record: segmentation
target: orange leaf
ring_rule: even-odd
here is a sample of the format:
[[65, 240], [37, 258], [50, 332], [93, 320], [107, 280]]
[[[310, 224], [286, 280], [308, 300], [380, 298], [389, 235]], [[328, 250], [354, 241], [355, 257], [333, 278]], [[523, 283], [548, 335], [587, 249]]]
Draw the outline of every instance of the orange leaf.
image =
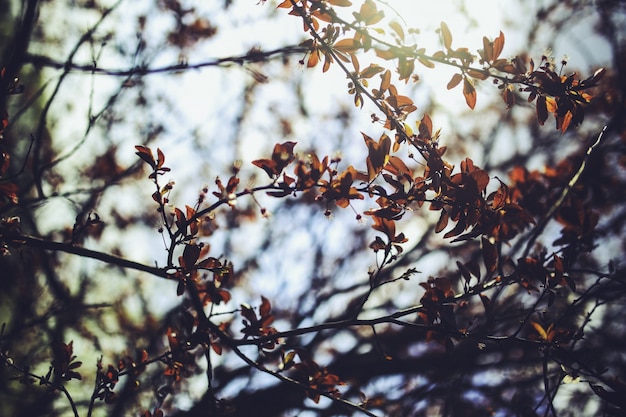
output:
[[546, 331], [539, 323], [535, 322], [531, 322], [531, 324], [537, 332], [542, 340], [547, 341], [548, 339], [548, 335]]
[[356, 51], [361, 48], [361, 44], [358, 40], [351, 38], [343, 39], [337, 42], [333, 46], [333, 48], [346, 53], [352, 53]]
[[476, 91], [471, 81], [467, 78], [465, 78], [464, 81], [463, 94], [465, 98], [467, 105], [472, 109], [474, 109], [476, 102], [477, 96]]
[[379, 142], [375, 142], [372, 138], [362, 133], [368, 149], [367, 167], [368, 169], [368, 181], [372, 181], [382, 170], [387, 163], [389, 158], [389, 153], [391, 146], [391, 139], [385, 134], [382, 135]]
[[493, 58], [494, 60], [498, 58], [502, 51], [504, 46], [505, 38], [504, 34], [500, 30], [499, 36], [494, 40], [493, 45]]
[[565, 132], [568, 128], [573, 118], [573, 114], [572, 112], [568, 110], [561, 120], [560, 118], [556, 121], [559, 122], [560, 120], [560, 129], [562, 133], [566, 133]]
[[381, 74], [381, 83], [380, 90], [381, 94], [388, 89], [389, 89], [391, 78], [391, 72], [387, 69], [382, 76]]
[[310, 53], [309, 58], [307, 62], [307, 68], [315, 67], [319, 61], [320, 55], [319, 56], [319, 51], [320, 50], [316, 49]]

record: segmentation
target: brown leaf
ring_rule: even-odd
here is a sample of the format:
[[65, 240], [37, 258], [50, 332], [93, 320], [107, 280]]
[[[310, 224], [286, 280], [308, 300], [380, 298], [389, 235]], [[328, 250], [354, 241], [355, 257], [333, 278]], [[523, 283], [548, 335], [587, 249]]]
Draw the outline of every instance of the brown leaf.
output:
[[457, 86], [463, 79], [462, 75], [458, 73], [455, 73], [450, 80], [447, 85], [447, 89], [450, 90]]
[[438, 233], [442, 231], [446, 227], [448, 223], [449, 217], [448, 213], [446, 211], [442, 211], [442, 212], [438, 221], [435, 228], [435, 232]]
[[370, 78], [378, 73], [384, 71], [384, 68], [376, 64], [371, 64], [360, 73], [360, 77], [363, 78]]
[[275, 178], [279, 173], [277, 170], [275, 162], [269, 159], [260, 159], [258, 160], [252, 161], [252, 164], [258, 167], [263, 169], [271, 179]]
[[157, 166], [150, 148], [140, 145], [136, 145], [135, 148], [137, 150], [136, 154], [153, 168]]
[[193, 244], [186, 244], [183, 252], [181, 266], [183, 269], [190, 270], [194, 267], [195, 263], [198, 259], [201, 249], [197, 245]]

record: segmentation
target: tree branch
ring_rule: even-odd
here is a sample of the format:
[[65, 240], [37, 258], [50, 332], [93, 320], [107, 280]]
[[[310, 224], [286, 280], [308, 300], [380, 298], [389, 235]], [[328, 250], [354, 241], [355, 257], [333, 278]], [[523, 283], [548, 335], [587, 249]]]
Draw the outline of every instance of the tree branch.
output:
[[288, 46], [268, 51], [251, 50], [244, 54], [236, 56], [221, 58], [194, 64], [181, 63], [177, 64], [154, 68], [148, 68], [144, 66], [138, 66], [128, 69], [115, 69], [99, 68], [95, 63], [89, 64], [77, 64], [70, 62], [60, 62], [46, 56], [31, 54], [26, 55], [25, 61], [37, 67], [47, 67], [57, 69], [62, 69], [69, 72], [83, 72], [91, 74], [96, 74], [120, 77], [127, 77], [137, 75], [148, 75], [179, 72], [227, 64], [232, 63], [241, 65], [245, 63], [263, 62], [275, 57], [281, 58], [287, 55], [306, 53], [308, 48], [298, 46]]
[[123, 258], [97, 251], [92, 250], [67, 243], [57, 242], [20, 234], [5, 236], [0, 235], [0, 238], [8, 244], [16, 246], [27, 246], [52, 251], [68, 253], [97, 260], [124, 268], [136, 270], [149, 273], [162, 278], [168, 278], [169, 274], [165, 269], [146, 265]]

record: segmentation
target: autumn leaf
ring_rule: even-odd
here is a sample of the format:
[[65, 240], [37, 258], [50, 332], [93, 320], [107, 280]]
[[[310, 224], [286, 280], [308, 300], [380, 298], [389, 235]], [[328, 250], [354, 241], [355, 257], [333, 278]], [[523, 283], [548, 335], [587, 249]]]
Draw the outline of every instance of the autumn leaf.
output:
[[535, 330], [538, 334], [541, 340], [546, 341], [548, 341], [548, 331], [542, 327], [539, 323], [535, 322], [531, 322], [531, 324]]
[[500, 55], [503, 49], [505, 41], [505, 37], [501, 30], [498, 37], [494, 40], [493, 45], [493, 51], [492, 60], [497, 60]]
[[361, 48], [361, 43], [357, 40], [353, 38], [347, 38], [336, 42], [333, 46], [333, 48], [345, 53], [353, 53], [357, 51], [357, 50]]
[[369, 66], [362, 70], [360, 74], [359, 73], [360, 78], [370, 78], [375, 75], [385, 70], [384, 69], [384, 68], [376, 64], [370, 64]]
[[464, 79], [463, 94], [465, 98], [467, 105], [472, 109], [474, 109], [476, 102], [477, 95], [476, 92], [475, 88], [472, 82], [466, 77]]
[[142, 160], [148, 164], [153, 168], [156, 168], [157, 165], [154, 159], [151, 149], [145, 146], [140, 145], [136, 145], [135, 148], [137, 150], [136, 155], [138, 155]]

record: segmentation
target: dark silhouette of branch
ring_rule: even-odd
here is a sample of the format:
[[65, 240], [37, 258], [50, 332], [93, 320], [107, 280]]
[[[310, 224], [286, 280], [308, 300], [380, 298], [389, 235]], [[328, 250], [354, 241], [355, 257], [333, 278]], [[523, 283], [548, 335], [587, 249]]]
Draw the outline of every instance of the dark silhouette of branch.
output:
[[297, 54], [305, 54], [308, 49], [300, 46], [288, 46], [267, 51], [253, 50], [238, 56], [220, 58], [208, 61], [197, 63], [185, 63], [153, 68], [139, 66], [128, 69], [110, 69], [97, 67], [97, 64], [77, 64], [70, 61], [63, 62], [57, 61], [52, 58], [46, 56], [30, 54], [26, 55], [25, 61], [37, 67], [45, 67], [57, 69], [61, 69], [68, 72], [82, 72], [91, 74], [121, 77], [141, 76], [157, 74], [172, 73], [177, 73], [190, 70], [194, 70], [228, 64], [237, 64], [241, 65], [249, 63], [264, 62], [275, 58], [282, 59], [287, 56]]
[[4, 242], [16, 247], [25, 246], [57, 252], [67, 253], [101, 261], [119, 267], [136, 270], [149, 273], [155, 276], [168, 279], [169, 275], [165, 269], [146, 265], [120, 257], [61, 242], [57, 242], [35, 237], [19, 234], [12, 234], [8, 236], [0, 236]]

